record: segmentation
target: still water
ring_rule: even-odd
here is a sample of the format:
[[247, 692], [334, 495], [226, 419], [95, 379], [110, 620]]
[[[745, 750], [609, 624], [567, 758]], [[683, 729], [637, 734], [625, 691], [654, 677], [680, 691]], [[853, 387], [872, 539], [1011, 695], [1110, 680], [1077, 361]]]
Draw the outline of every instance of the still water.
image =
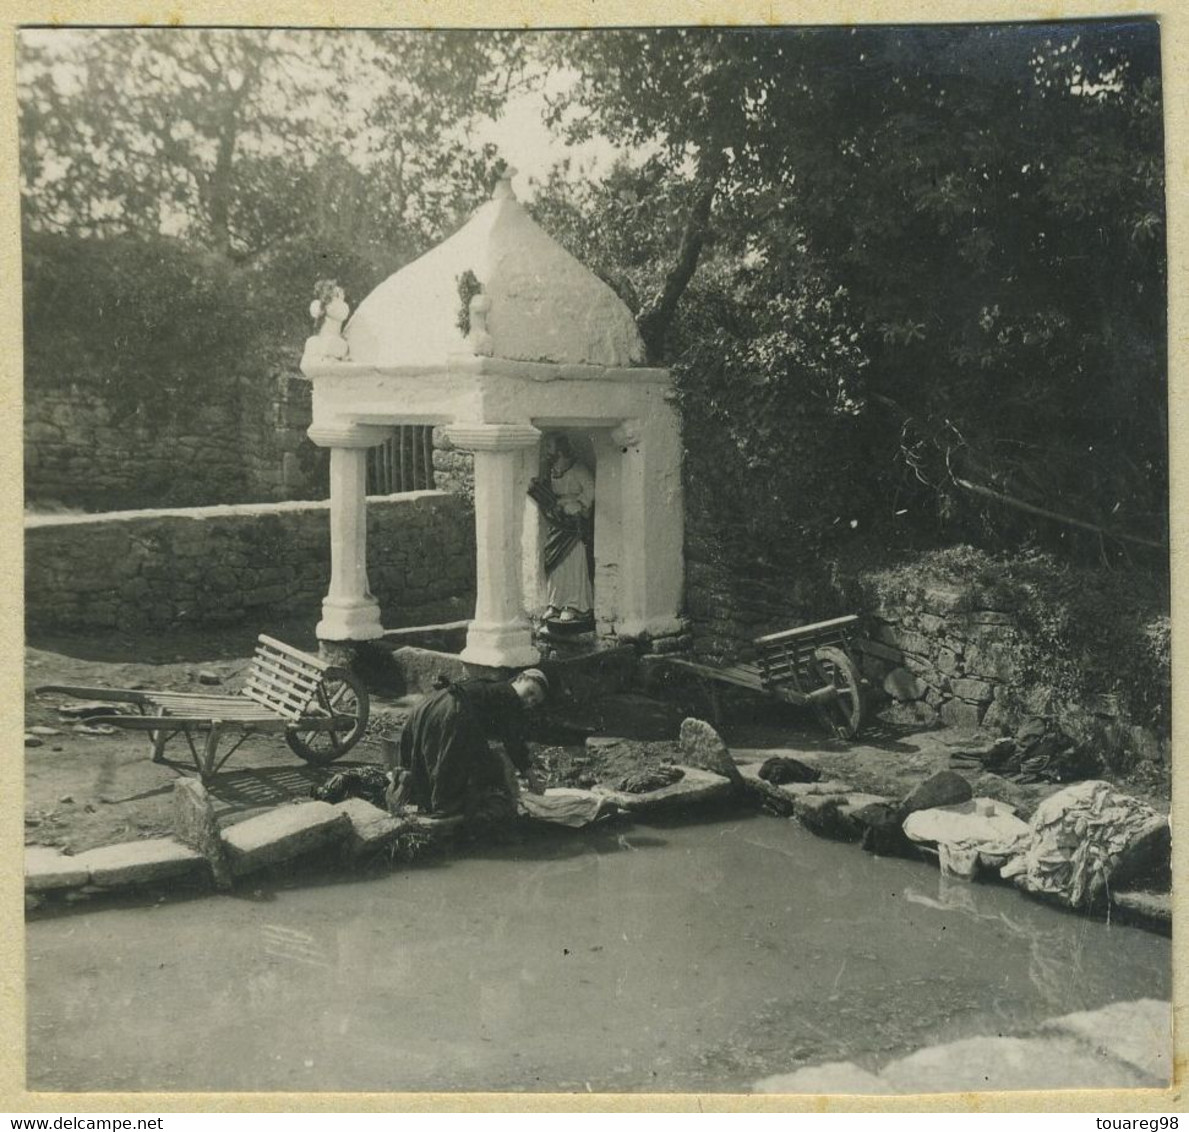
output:
[[1044, 1018], [1125, 999], [1171, 997], [1170, 941], [1134, 928], [1097, 922], [1034, 904], [1005, 887], [946, 882], [928, 864], [882, 859], [814, 837], [788, 820], [749, 814], [693, 825], [649, 826], [535, 838], [524, 844], [359, 879], [144, 907], [95, 911], [32, 922], [27, 928], [28, 1084], [34, 1090], [188, 1090], [745, 1091], [757, 1078], [828, 1060], [852, 1060], [868, 1066], [933, 1042], [1013, 1030]]

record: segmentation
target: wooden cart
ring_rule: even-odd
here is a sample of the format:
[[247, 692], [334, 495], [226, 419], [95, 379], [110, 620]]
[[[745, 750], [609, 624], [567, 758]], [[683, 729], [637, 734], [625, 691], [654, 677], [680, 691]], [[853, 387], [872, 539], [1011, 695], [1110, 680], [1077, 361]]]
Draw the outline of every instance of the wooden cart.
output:
[[850, 639], [858, 623], [856, 614], [841, 617], [756, 638], [753, 642], [756, 653], [756, 661], [726, 666], [712, 666], [672, 657], [671, 663], [697, 674], [707, 684], [717, 722], [719, 708], [715, 684], [726, 683], [769, 695], [794, 705], [812, 705], [831, 733], [843, 738], [853, 738], [862, 727], [864, 706], [860, 676], [850, 651]]
[[[289, 747], [302, 759], [316, 765], [326, 765], [345, 755], [364, 734], [370, 709], [366, 688], [350, 671], [261, 634], [242, 692], [233, 695], [49, 685], [36, 688], [37, 693], [64, 693], [89, 700], [134, 705], [138, 714], [113, 713], [91, 717], [91, 722], [147, 732], [154, 762], [163, 762], [165, 745], [178, 734], [184, 736], [200, 778], [206, 782], [252, 734], [283, 734]], [[234, 742], [220, 755], [219, 750], [224, 738]]]

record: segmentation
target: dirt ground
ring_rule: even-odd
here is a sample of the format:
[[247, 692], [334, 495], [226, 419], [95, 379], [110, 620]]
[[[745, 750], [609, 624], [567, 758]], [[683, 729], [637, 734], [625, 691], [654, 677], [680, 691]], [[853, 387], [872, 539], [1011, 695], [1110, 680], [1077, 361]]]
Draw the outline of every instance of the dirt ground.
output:
[[[77, 853], [100, 845], [171, 834], [173, 788], [178, 775], [194, 769], [183, 737], [172, 741], [164, 764], [152, 763], [146, 735], [133, 732], [93, 734], [86, 722], [62, 716], [58, 708], [87, 697], [34, 691], [41, 684], [64, 684], [102, 688], [167, 688], [180, 691], [229, 692], [238, 689], [249, 663], [252, 639], [234, 633], [171, 640], [167, 647], [109, 638], [38, 641], [26, 650], [26, 728], [57, 732], [35, 736], [37, 745], [26, 746], [25, 842]], [[814, 718], [785, 706], [753, 706], [729, 714], [719, 724], [737, 762], [757, 762], [777, 752], [803, 757], [822, 769], [824, 777], [846, 781], [858, 790], [898, 798], [935, 771], [948, 768], [951, 755], [978, 742], [971, 736], [899, 722], [887, 712], [864, 731], [861, 741], [846, 743], [826, 737]], [[280, 737], [254, 736], [244, 743], [208, 786], [218, 814], [229, 821], [306, 795], [333, 771], [301, 763]], [[583, 746], [536, 744], [534, 754], [548, 784], [588, 786], [681, 760], [676, 741], [643, 742], [605, 737]], [[395, 733], [414, 700], [373, 697], [368, 733], [336, 768], [384, 761], [383, 736]], [[1000, 778], [966, 772], [977, 792], [1007, 801], [1025, 818], [1056, 785], [1021, 786]], [[1166, 812], [1168, 795], [1158, 779], [1128, 783], [1125, 788]]]

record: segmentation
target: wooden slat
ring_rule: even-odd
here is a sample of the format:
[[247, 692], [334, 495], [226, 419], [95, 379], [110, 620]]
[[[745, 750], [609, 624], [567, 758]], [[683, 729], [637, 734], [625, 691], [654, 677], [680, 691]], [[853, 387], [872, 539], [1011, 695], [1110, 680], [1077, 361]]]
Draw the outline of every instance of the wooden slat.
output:
[[704, 677], [744, 687], [752, 690], [763, 691], [763, 686], [758, 670], [748, 665], [738, 665], [721, 668], [714, 667], [675, 657], [667, 658], [670, 663], [692, 671]]
[[159, 731], [181, 731], [210, 730], [213, 723], [234, 723], [237, 732], [275, 733], [289, 730], [290, 723], [274, 715], [263, 715], [248, 719], [230, 720], [219, 717], [166, 715], [157, 717], [149, 716], [114, 716], [94, 717], [95, 722], [120, 727], [126, 730]]
[[258, 639], [259, 643], [307, 663], [323, 671], [331, 666], [318, 656], [299, 650], [265, 634], [261, 634]]
[[855, 625], [858, 621], [858, 615], [845, 615], [845, 616], [755, 638], [754, 644], [761, 645], [796, 639], [816, 634], [826, 630], [838, 630], [844, 626]]
[[300, 700], [274, 688], [256, 683], [251, 683], [244, 688], [246, 695], [256, 702], [264, 705], [290, 719], [297, 719], [302, 715], [308, 703], [308, 699]]
[[270, 655], [258, 653], [249, 672], [264, 672], [279, 680], [290, 682], [296, 686], [304, 688], [312, 692], [324, 677], [324, 672], [305, 664], [277, 654]]
[[45, 685], [35, 688], [36, 694], [49, 693], [60, 693], [95, 701], [140, 704], [148, 702], [146, 698], [150, 693], [144, 690], [131, 690], [61, 685]]
[[271, 689], [277, 696], [288, 699], [290, 698], [303, 704], [311, 699], [316, 689], [300, 685], [282, 676], [278, 676], [264, 669], [256, 668], [249, 675], [246, 685], [266, 690]]

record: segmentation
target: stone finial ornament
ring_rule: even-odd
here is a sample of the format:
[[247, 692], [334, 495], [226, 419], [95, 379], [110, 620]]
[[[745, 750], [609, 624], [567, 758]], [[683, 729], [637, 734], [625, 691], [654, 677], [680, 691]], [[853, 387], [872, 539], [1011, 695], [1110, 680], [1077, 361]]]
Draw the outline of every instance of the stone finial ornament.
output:
[[512, 179], [519, 171], [513, 167], [507, 164], [500, 173], [492, 193], [492, 200], [498, 200], [509, 199], [513, 200], [517, 199], [511, 184]]
[[320, 280], [315, 285], [315, 297], [310, 306], [309, 311], [316, 324], [317, 334], [307, 339], [302, 361], [335, 360], [348, 360], [349, 344], [342, 335], [342, 328], [350, 313], [343, 288], [333, 280]]
[[492, 356], [494, 348], [493, 338], [487, 328], [487, 317], [491, 307], [491, 299], [484, 293], [480, 292], [471, 298], [469, 304], [470, 328], [466, 339], [467, 345], [474, 355]]

